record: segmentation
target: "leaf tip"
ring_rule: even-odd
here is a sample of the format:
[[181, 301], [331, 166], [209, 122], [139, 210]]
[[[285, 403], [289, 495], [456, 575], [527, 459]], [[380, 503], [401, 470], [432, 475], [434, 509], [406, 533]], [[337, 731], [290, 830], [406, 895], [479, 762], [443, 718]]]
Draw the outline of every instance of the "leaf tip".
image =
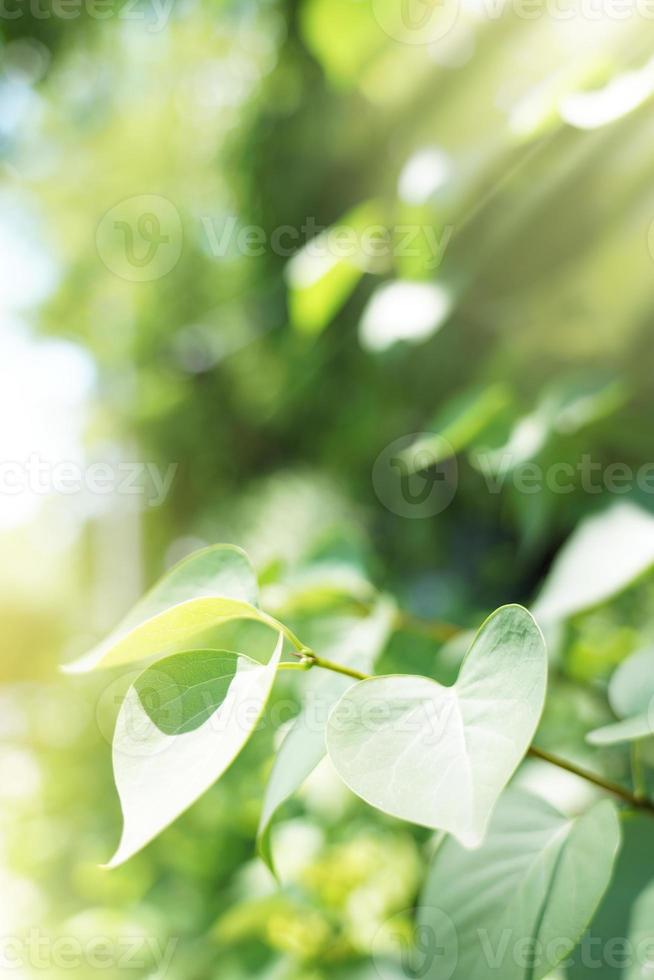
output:
[[130, 846], [126, 840], [125, 829], [123, 829], [123, 834], [116, 850], [110, 859], [105, 863], [98, 866], [106, 871], [113, 870], [127, 862], [135, 854], [149, 841], [144, 841], [140, 847]]

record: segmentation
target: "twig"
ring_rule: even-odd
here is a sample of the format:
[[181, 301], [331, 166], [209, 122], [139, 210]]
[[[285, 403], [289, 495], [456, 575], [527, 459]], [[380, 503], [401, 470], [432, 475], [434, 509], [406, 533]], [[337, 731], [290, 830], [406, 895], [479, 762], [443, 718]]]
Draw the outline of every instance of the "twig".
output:
[[634, 807], [654, 813], [654, 802], [628, 790], [621, 786], [580, 767], [532, 745], [528, 751], [529, 755], [547, 762], [590, 782], [610, 793], [620, 798]]

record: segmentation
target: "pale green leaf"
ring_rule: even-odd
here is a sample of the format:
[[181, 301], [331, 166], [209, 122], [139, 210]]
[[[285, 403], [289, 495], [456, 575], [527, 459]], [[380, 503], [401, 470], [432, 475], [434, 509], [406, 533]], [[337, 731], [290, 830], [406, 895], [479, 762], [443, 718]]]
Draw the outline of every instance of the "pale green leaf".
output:
[[159, 657], [186, 649], [202, 647], [207, 631], [235, 619], [259, 620], [278, 631], [283, 627], [257, 608], [257, 583], [255, 574], [244, 552], [231, 545], [217, 545], [192, 554], [169, 571], [135, 607], [107, 638], [83, 657], [66, 668], [70, 673], [146, 660], [155, 656]]
[[605, 799], [583, 815], [569, 820], [539, 798], [513, 788], [505, 792], [494, 814], [485, 843], [475, 852], [465, 850], [451, 838], [444, 841], [436, 853], [420, 903], [417, 930], [442, 932], [434, 937], [433, 954], [419, 974], [429, 980], [487, 980], [491, 975], [507, 980], [541, 980], [572, 951], [593, 916], [609, 884], [620, 843], [620, 828], [614, 803]]
[[614, 672], [609, 683], [608, 695], [610, 704], [614, 711], [619, 717], [628, 718], [649, 710], [654, 693], [654, 648], [648, 648], [634, 653], [621, 663]]
[[[278, 810], [297, 790], [326, 755], [325, 728], [329, 712], [341, 696], [354, 682], [346, 676], [313, 669], [306, 680], [303, 706], [284, 739], [278, 753], [266, 788], [258, 832], [259, 848], [262, 857], [270, 868], [274, 870], [270, 839], [271, 824]], [[382, 599], [368, 617], [356, 619], [352, 617], [331, 617], [328, 625], [329, 637], [309, 637], [312, 645], [325, 657], [365, 673], [370, 671], [385, 645], [392, 629], [395, 607], [390, 601]]]
[[588, 742], [595, 745], [609, 745], [651, 737], [654, 733], [654, 649], [647, 649], [635, 653], [622, 663], [611, 677], [608, 693], [609, 701], [614, 712], [621, 720], [590, 732], [587, 737]]
[[221, 651], [189, 651], [149, 667], [130, 689], [119, 711], [113, 743], [114, 776], [121, 803], [124, 823], [120, 844], [109, 866], [114, 867], [125, 861], [150, 841], [200, 797], [226, 770], [240, 752], [255, 729], [270, 694], [281, 654], [283, 640], [281, 633], [275, 652], [268, 665], [262, 665], [238, 654]]
[[330, 715], [327, 730], [327, 746], [332, 763], [347, 785], [367, 802], [390, 814], [425, 826], [452, 832], [466, 847], [476, 847], [482, 842], [491, 813], [502, 791], [528, 749], [542, 713], [547, 679], [547, 657], [543, 636], [528, 611], [514, 604], [498, 609], [481, 627], [462, 665], [457, 682], [450, 688], [424, 677], [402, 675], [372, 678], [358, 683], [343, 696]]
[[598, 746], [619, 744], [625, 742], [634, 741], [649, 737], [653, 734], [652, 722], [648, 714], [642, 714], [631, 718], [615, 722], [589, 732], [586, 738], [590, 744]]
[[[346, 561], [323, 560], [290, 571], [273, 584], [262, 589], [263, 600], [267, 609], [285, 619], [290, 616], [300, 615], [348, 604], [368, 604], [375, 599], [375, 589], [361, 569]], [[312, 646], [310, 638], [305, 636], [308, 645]]]
[[654, 564], [654, 517], [631, 502], [620, 502], [582, 522], [560, 551], [532, 611], [539, 621], [553, 621], [565, 618], [604, 602], [625, 588]]

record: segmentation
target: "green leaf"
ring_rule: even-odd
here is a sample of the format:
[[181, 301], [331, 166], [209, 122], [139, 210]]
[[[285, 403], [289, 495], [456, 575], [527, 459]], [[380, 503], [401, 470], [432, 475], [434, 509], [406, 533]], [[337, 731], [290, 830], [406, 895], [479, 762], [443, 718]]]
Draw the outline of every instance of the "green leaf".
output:
[[113, 767], [124, 819], [121, 842], [108, 867], [120, 865], [142, 848], [200, 797], [225, 771], [241, 751], [256, 727], [269, 697], [282, 651], [283, 638], [280, 634], [275, 652], [266, 666], [238, 654], [221, 651], [190, 651], [160, 662], [146, 670], [128, 692], [118, 716], [113, 744]]
[[[451, 838], [442, 843], [430, 868], [418, 912], [418, 931], [443, 930], [443, 922], [448, 924], [445, 946], [439, 946], [436, 934], [434, 949], [439, 953], [420, 975], [432, 980], [446, 976], [454, 980], [485, 980], [495, 975], [505, 980], [540, 980], [572, 951], [593, 916], [609, 884], [620, 843], [620, 829], [616, 809], [612, 801], [604, 800], [580, 817], [568, 819], [540, 799], [512, 787], [504, 794], [495, 812], [485, 843], [475, 852], [465, 850]], [[443, 972], [442, 966], [445, 962], [453, 968]]]
[[330, 715], [327, 728], [327, 745], [331, 761], [347, 785], [367, 802], [391, 815], [454, 834], [466, 847], [477, 847], [483, 839], [490, 816], [501, 792], [528, 750], [542, 712], [547, 680], [547, 657], [544, 639], [529, 612], [516, 604], [499, 608], [481, 627], [462, 665], [457, 682], [450, 688], [424, 677], [402, 675], [372, 678], [358, 683], [343, 696]]
[[239, 655], [230, 651], [210, 650], [188, 651], [165, 658], [154, 668], [145, 671], [137, 680], [134, 685], [142, 706], [153, 723], [168, 736], [194, 730], [207, 720], [224, 700], [238, 667]]
[[402, 453], [408, 463], [411, 472], [415, 472], [427, 466], [433, 465], [453, 454], [458, 453], [483, 434], [510, 403], [511, 397], [507, 387], [500, 383], [470, 390], [452, 400], [433, 420], [427, 428], [434, 432], [433, 436], [426, 435]]
[[573, 373], [562, 378], [546, 389], [542, 402], [549, 411], [552, 427], [555, 432], [566, 435], [576, 433], [588, 425], [613, 414], [625, 404], [628, 393], [622, 379], [610, 372], [593, 370], [585, 372]]
[[[374, 602], [376, 591], [361, 569], [347, 561], [321, 560], [287, 573], [270, 587], [263, 589], [265, 606], [285, 618], [317, 613], [322, 610], [340, 608], [345, 603], [352, 606]], [[308, 645], [313, 647], [310, 637], [305, 637]]]
[[137, 605], [107, 638], [83, 657], [65, 668], [72, 673], [129, 663], [167, 655], [193, 647], [200, 648], [209, 629], [236, 619], [258, 620], [278, 631], [285, 628], [257, 608], [258, 593], [256, 577], [244, 551], [231, 545], [217, 545], [192, 554], [169, 571]]
[[288, 304], [292, 323], [299, 332], [312, 335], [320, 334], [346, 302], [372, 261], [372, 257], [362, 250], [366, 235], [372, 227], [382, 227], [383, 214], [377, 201], [367, 201], [348, 212], [334, 226], [319, 233], [291, 258], [286, 268], [286, 277], [289, 284]]
[[648, 980], [651, 976], [654, 965], [654, 883], [650, 883], [637, 897], [632, 908], [629, 926], [628, 939], [633, 956], [632, 961], [625, 964], [625, 969], [622, 975], [622, 980]]
[[[639, 949], [637, 936], [648, 899], [644, 897], [652, 882], [652, 870], [649, 856], [654, 850], [654, 819], [644, 812], [624, 814], [621, 822], [622, 842], [612, 877], [611, 884], [588, 928], [576, 948], [566, 959], [566, 977], [570, 980], [628, 980], [647, 980], [651, 975], [651, 969], [639, 972], [653, 956], [654, 948], [652, 941]], [[649, 920], [650, 936], [652, 935], [652, 916]], [[631, 947], [625, 944], [625, 937], [631, 942]]]
[[[303, 708], [293, 722], [279, 750], [266, 788], [258, 833], [258, 843], [261, 856], [273, 873], [275, 869], [271, 848], [270, 833], [273, 820], [280, 807], [293, 795], [325, 756], [325, 728], [329, 712], [341, 696], [354, 682], [348, 677], [315, 669], [306, 680]], [[390, 601], [382, 599], [370, 615], [362, 619], [331, 617], [328, 626], [331, 635], [326, 643], [325, 637], [310, 638], [313, 645], [325, 656], [343, 665], [352, 667], [364, 673], [370, 671], [385, 645], [392, 629], [395, 607]]]
[[625, 401], [626, 393], [622, 382], [612, 375], [602, 371], [571, 373], [543, 390], [533, 410], [516, 421], [505, 443], [499, 447], [485, 450], [479, 454], [473, 453], [472, 464], [483, 470], [508, 473], [538, 455], [554, 436], [570, 436], [593, 422], [616, 411]]
[[621, 502], [612, 505], [603, 512], [588, 518], [580, 524], [559, 553], [532, 610], [538, 621], [555, 621], [568, 617], [602, 603], [621, 591], [654, 564], [654, 518], [646, 511], [630, 502]]
[[621, 720], [590, 732], [587, 736], [588, 742], [595, 745], [610, 745], [650, 737], [654, 734], [654, 649], [647, 649], [635, 653], [622, 663], [611, 677], [608, 692], [609, 701], [614, 712]]

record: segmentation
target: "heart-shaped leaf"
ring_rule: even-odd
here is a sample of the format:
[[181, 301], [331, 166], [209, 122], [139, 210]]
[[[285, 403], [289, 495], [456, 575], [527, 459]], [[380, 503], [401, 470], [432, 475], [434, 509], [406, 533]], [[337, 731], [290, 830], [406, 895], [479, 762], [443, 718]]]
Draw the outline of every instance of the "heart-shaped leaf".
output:
[[274, 655], [266, 666], [238, 654], [225, 651], [190, 651], [161, 661], [146, 670], [129, 690], [118, 716], [113, 745], [114, 776], [121, 802], [124, 824], [120, 844], [109, 866], [114, 867], [131, 857], [184, 811], [221, 776], [243, 748], [256, 726], [270, 694], [284, 641], [280, 635]]
[[253, 619], [261, 621], [278, 631], [285, 628], [257, 608], [258, 591], [256, 576], [244, 551], [231, 545], [217, 545], [196, 552], [170, 570], [133, 609], [108, 638], [65, 669], [72, 673], [140, 661], [206, 645], [206, 631], [235, 619]]
[[637, 740], [654, 735], [654, 649], [646, 649], [632, 655], [620, 665], [611, 677], [608, 690], [609, 701], [614, 712], [621, 720], [590, 732], [587, 736], [588, 742], [595, 745], [608, 745]]
[[452, 832], [468, 848], [481, 844], [492, 811], [500, 795], [530, 745], [543, 708], [547, 674], [547, 657], [544, 640], [532, 616], [522, 606], [510, 605], [498, 609], [481, 627], [464, 661], [455, 685], [447, 688], [426, 677], [401, 675], [371, 678], [350, 687], [332, 711], [327, 728], [327, 746], [332, 763], [347, 785], [367, 802], [389, 814], [425, 826]]
[[573, 950], [596, 910], [609, 883], [620, 842], [620, 829], [615, 805], [606, 799], [575, 820], [566, 818], [542, 800], [513, 787], [504, 794], [493, 817], [486, 840], [478, 851], [466, 851], [451, 838], [444, 841], [437, 851], [421, 897], [418, 918], [418, 932], [423, 935], [435, 930], [431, 962], [422, 963], [419, 975], [429, 980], [487, 980], [492, 975], [507, 980], [540, 980]]

